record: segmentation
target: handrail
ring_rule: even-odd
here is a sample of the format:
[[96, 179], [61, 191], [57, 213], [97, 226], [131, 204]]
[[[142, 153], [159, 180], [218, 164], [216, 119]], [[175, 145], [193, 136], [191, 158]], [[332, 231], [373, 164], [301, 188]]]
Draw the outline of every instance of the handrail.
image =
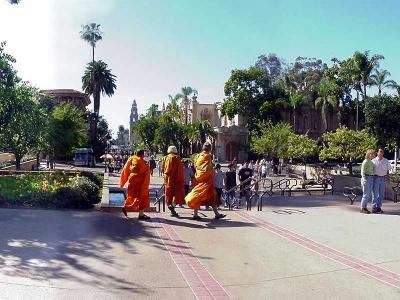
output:
[[[155, 207], [158, 203], [158, 210], [160, 213], [161, 209], [161, 200], [163, 200], [163, 212], [165, 212], [165, 189], [165, 185], [163, 182], [163, 184], [159, 189], [155, 191], [156, 197], [156, 202], [155, 200], [154, 205]], [[158, 196], [158, 193], [162, 193], [160, 192], [164, 192], [164, 193], [161, 194], [159, 198]]]

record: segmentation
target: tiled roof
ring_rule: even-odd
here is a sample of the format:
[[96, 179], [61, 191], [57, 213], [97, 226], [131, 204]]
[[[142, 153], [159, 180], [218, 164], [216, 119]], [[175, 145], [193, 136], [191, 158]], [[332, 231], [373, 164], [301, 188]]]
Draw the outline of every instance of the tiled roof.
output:
[[78, 91], [77, 91], [73, 89], [53, 89], [49, 90], [41, 90], [42, 93], [53, 94], [59, 95], [68, 94], [74, 94], [78, 95], [78, 94], [83, 96], [87, 96], [88, 95], [82, 92]]

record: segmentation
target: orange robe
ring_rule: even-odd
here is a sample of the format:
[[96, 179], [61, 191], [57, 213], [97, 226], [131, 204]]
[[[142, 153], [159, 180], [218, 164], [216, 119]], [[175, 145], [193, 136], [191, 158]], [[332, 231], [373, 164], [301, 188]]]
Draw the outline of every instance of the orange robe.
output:
[[121, 174], [120, 183], [120, 187], [122, 188], [128, 180], [128, 193], [124, 206], [125, 209], [130, 212], [142, 210], [150, 207], [149, 185], [150, 181], [150, 168], [147, 164], [143, 158], [134, 155], [129, 158], [125, 165], [123, 170]]
[[212, 159], [211, 154], [203, 150], [196, 158], [194, 162], [195, 167], [196, 171], [195, 178], [195, 185], [191, 192], [184, 198], [188, 206], [195, 209], [200, 207], [200, 205], [216, 206], [217, 204], [216, 194], [214, 185], [214, 181], [215, 171], [212, 165]]
[[176, 204], [185, 204], [184, 178], [184, 166], [181, 160], [177, 155], [173, 154], [169, 154], [164, 158], [163, 168], [165, 188], [165, 197], [167, 205], [171, 205], [172, 201]]

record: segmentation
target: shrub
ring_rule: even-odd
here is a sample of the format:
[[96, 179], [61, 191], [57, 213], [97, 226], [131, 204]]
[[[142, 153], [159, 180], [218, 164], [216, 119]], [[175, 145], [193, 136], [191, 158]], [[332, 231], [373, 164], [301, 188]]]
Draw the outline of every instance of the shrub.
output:
[[102, 177], [98, 175], [88, 171], [81, 171], [80, 174], [83, 177], [85, 177], [92, 181], [95, 184], [100, 188], [102, 188], [103, 180], [102, 182]]
[[27, 206], [38, 207], [53, 207], [54, 205], [54, 193], [49, 191], [34, 191], [28, 195], [23, 196], [16, 199], [16, 204]]
[[81, 194], [79, 190], [69, 187], [62, 187], [57, 190], [54, 194], [53, 203], [55, 207], [60, 208], [88, 208], [92, 207]]

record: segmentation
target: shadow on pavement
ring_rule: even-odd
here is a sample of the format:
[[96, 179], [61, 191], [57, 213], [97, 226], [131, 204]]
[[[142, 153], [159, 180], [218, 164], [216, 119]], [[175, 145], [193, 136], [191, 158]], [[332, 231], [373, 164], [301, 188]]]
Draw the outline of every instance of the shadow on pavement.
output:
[[103, 270], [125, 268], [129, 263], [121, 266], [121, 259], [114, 254], [116, 246], [121, 245], [124, 253], [139, 254], [133, 241], [146, 243], [165, 251], [165, 247], [150, 226], [145, 226], [139, 222], [130, 227], [128, 221], [115, 215], [85, 211], [62, 211], [19, 209], [0, 209], [0, 274], [13, 277], [27, 278], [45, 282], [59, 279], [84, 284], [97, 289], [106, 289], [110, 287], [114, 289], [128, 289], [135, 293], [148, 295], [152, 293], [148, 287], [144, 289], [141, 285], [125, 279], [116, 272], [107, 272]]

